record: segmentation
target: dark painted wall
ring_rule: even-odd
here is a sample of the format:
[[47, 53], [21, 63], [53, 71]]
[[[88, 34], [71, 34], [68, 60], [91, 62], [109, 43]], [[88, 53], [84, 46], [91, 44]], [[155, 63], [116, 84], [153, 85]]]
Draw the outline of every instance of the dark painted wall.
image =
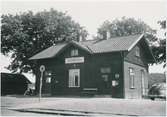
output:
[[[42, 65], [42, 64], [46, 66], [46, 71], [49, 70], [52, 72], [52, 79], [51, 88], [51, 92], [53, 95], [60, 94], [80, 94], [83, 90], [83, 88], [98, 88], [98, 89], [97, 93], [101, 94], [102, 93], [106, 94], [104, 93], [110, 94], [114, 97], [123, 97], [123, 84], [122, 65], [122, 61], [121, 54], [119, 53], [114, 53], [98, 54], [92, 55], [87, 52], [83, 50], [79, 49], [79, 57], [84, 57], [84, 63], [70, 64], [65, 64], [65, 58], [67, 58], [71, 57], [70, 54], [71, 49], [76, 48], [73, 46], [71, 46], [65, 50], [61, 54], [56, 57], [51, 59], [41, 60], [38, 61], [38, 64]], [[69, 69], [80, 69], [80, 83], [81, 83], [79, 88], [69, 88], [68, 85], [68, 81]], [[100, 68], [102, 67], [110, 67], [111, 71], [111, 72], [107, 74], [108, 76], [108, 83], [104, 82], [102, 77], [103, 73], [100, 73]], [[43, 93], [50, 93], [48, 89], [50, 89], [46, 86], [45, 79], [44, 77], [43, 84]], [[37, 91], [39, 91], [39, 80], [40, 74], [38, 71], [37, 78]], [[112, 80], [115, 80], [119, 82], [119, 85], [114, 87], [112, 85]], [[115, 79], [115, 74], [119, 74], [119, 79]], [[109, 90], [105, 91], [104, 90], [105, 87], [108, 87]], [[39, 70], [39, 65], [38, 68]]]
[[[131, 48], [133, 49], [129, 52], [125, 54], [125, 59], [124, 60], [131, 63], [145, 67], [147, 67], [148, 70], [148, 65], [146, 59], [145, 51], [148, 51], [143, 48], [142, 47], [140, 43], [139, 43], [133, 48]], [[138, 46], [139, 50], [140, 57], [139, 57], [135, 55], [136, 49]]]
[[[98, 89], [97, 94], [109, 94], [113, 96], [111, 97], [127, 97], [130, 95], [135, 95], [137, 96], [132, 98], [139, 98], [141, 95], [141, 88], [140, 90], [141, 85], [140, 81], [140, 77], [138, 75], [137, 77], [136, 84], [138, 88], [137, 89], [132, 91], [128, 89], [129, 87], [128, 83], [126, 82], [129, 82], [128, 70], [129, 66], [133, 66], [136, 69], [140, 68], [144, 70], [145, 70], [147, 76], [147, 74], [148, 66], [145, 57], [144, 50], [141, 46], [141, 44], [136, 45], [139, 47], [140, 53], [140, 57], [135, 57], [136, 46], [128, 53], [118, 52], [112, 53], [108, 53], [90, 54], [87, 52], [81, 49], [79, 49], [79, 53], [78, 57], [84, 57], [84, 63], [69, 64], [65, 64], [65, 58], [70, 58], [71, 56], [70, 55], [71, 49], [78, 48], [72, 45], [63, 51], [57, 56], [53, 58], [43, 60], [39, 60], [38, 63], [37, 69], [38, 69], [36, 86], [36, 90], [38, 93], [39, 89], [39, 80], [40, 76], [39, 67], [41, 65], [45, 65], [46, 67], [46, 71], [50, 71], [52, 72], [52, 76], [51, 83], [49, 84], [45, 82], [46, 80], [44, 76], [43, 83], [43, 93], [51, 93], [52, 95], [67, 94], [80, 94], [82, 93], [84, 88], [96, 88]], [[80, 87], [78, 88], [68, 88], [69, 69], [80, 69]], [[104, 67], [108, 67], [111, 69], [110, 73], [101, 73], [100, 69]], [[106, 82], [105, 83], [103, 76], [105, 75], [109, 76], [108, 77], [108, 81]], [[113, 85], [113, 81], [117, 81], [118, 85], [114, 86]], [[116, 74], [119, 75], [119, 78], [116, 78]], [[136, 92], [132, 94], [131, 93], [131, 92]], [[124, 58], [121, 57], [124, 55]], [[138, 74], [140, 73], [135, 73]]]
[[24, 94], [27, 89], [29, 83], [30, 84], [31, 84], [29, 80], [24, 76], [20, 74], [15, 74], [5, 73], [1, 73], [1, 95], [14, 94]]

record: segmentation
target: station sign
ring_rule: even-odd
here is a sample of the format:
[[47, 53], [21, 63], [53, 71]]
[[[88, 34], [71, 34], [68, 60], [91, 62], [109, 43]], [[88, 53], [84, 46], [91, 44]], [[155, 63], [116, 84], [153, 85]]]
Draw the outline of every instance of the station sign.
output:
[[73, 57], [69, 58], [65, 58], [65, 64], [79, 63], [84, 63], [84, 57]]

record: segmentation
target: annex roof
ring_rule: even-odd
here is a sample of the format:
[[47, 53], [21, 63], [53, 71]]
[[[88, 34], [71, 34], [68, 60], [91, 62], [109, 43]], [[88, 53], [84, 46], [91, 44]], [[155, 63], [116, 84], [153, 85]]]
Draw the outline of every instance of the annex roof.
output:
[[90, 54], [103, 53], [112, 52], [125, 51], [129, 51], [143, 38], [143, 34], [139, 34], [137, 35], [125, 36], [121, 37], [117, 37], [106, 40], [91, 40], [79, 42], [74, 41], [59, 43], [50, 47], [46, 49], [41, 52], [38, 53], [30, 58], [28, 59], [30, 60], [39, 59], [43, 59], [55, 57], [55, 56], [69, 45], [72, 44], [90, 53]]

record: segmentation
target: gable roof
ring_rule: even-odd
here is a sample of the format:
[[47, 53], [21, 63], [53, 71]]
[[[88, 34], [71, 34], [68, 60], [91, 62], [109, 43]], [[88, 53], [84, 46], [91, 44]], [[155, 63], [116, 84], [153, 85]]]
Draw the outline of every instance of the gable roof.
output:
[[143, 36], [143, 35], [140, 34], [140, 35], [127, 36], [121, 37], [112, 38], [107, 40], [103, 40], [93, 43], [95, 44], [89, 45], [88, 46], [93, 52], [94, 53], [103, 53], [110, 52], [125, 51], [130, 51]]
[[90, 52], [90, 51], [87, 47], [82, 45], [75, 41], [71, 41], [71, 42], [58, 43], [57, 45], [54, 45], [44, 50], [43, 51], [38, 53], [30, 58], [29, 59], [29, 60], [38, 59], [43, 59], [55, 57], [59, 52], [60, 54], [60, 50], [61, 51], [71, 44], [80, 48], [88, 52]]
[[60, 44], [54, 45], [48, 48], [47, 48], [44, 50], [38, 53], [30, 58], [29, 59], [29, 60], [38, 59], [52, 58], [53, 57], [63, 48], [68, 44], [66, 43], [62, 43]]
[[54, 57], [68, 46], [71, 44], [80, 48], [83, 50], [84, 50], [91, 54], [102, 53], [112, 52], [125, 51], [130, 51], [142, 38], [143, 40], [143, 34], [139, 34], [137, 35], [125, 36], [121, 37], [117, 37], [106, 40], [91, 40], [79, 42], [73, 41], [61, 43], [59, 43], [50, 47], [35, 55], [28, 59], [31, 59], [29, 60], [39, 59], [43, 59], [50, 58]]

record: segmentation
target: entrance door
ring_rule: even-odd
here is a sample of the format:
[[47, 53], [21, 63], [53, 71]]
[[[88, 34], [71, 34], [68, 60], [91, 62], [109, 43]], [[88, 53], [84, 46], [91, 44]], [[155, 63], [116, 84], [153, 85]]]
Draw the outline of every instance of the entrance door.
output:
[[69, 72], [69, 84], [68, 82], [69, 88], [72, 87], [77, 87], [75, 88], [80, 87], [80, 69], [70, 69]]
[[102, 67], [100, 70], [100, 84], [99, 89], [101, 94], [111, 94], [111, 71], [110, 67]]

